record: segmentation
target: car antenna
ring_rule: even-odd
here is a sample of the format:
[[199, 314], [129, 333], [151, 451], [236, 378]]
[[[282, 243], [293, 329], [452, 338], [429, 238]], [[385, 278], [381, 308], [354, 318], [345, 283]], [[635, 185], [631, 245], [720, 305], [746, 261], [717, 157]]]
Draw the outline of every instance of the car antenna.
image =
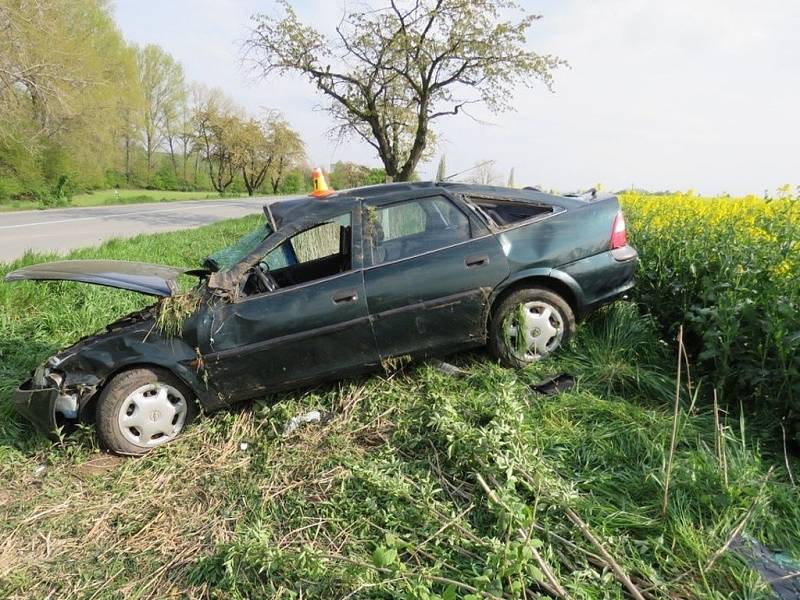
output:
[[437, 180], [437, 182], [442, 181], [447, 181], [453, 178], [463, 174], [479, 168], [485, 165], [496, 163], [494, 160], [488, 160], [483, 162], [482, 162], [473, 166], [468, 169], [446, 176], [440, 180]]

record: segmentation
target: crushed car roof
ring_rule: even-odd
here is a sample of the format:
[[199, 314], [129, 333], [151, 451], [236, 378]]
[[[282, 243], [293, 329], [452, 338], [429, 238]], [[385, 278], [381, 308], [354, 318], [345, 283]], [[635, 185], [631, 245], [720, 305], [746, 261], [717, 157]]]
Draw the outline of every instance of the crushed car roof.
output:
[[521, 189], [455, 182], [426, 182], [411, 182], [379, 184], [344, 190], [322, 198], [305, 196], [287, 200], [272, 202], [264, 206], [264, 212], [273, 230], [277, 231], [289, 225], [322, 220], [336, 217], [362, 200], [380, 198], [401, 200], [409, 193], [431, 190], [443, 189], [452, 193], [471, 194], [482, 194], [508, 197], [530, 202], [545, 201], [567, 207], [585, 204], [583, 200], [551, 194], [531, 188]]
[[438, 182], [426, 181], [379, 184], [344, 190], [322, 198], [305, 196], [287, 200], [272, 202], [264, 206], [264, 212], [273, 230], [277, 231], [290, 224], [303, 226], [303, 224], [336, 217], [362, 200], [372, 200], [379, 198], [386, 201], [401, 200], [411, 193], [429, 191], [435, 193], [437, 189], [446, 190], [451, 193], [483, 195], [516, 199], [525, 202], [545, 202], [568, 208], [586, 205], [586, 199], [552, 194], [531, 188], [520, 189], [458, 182]]

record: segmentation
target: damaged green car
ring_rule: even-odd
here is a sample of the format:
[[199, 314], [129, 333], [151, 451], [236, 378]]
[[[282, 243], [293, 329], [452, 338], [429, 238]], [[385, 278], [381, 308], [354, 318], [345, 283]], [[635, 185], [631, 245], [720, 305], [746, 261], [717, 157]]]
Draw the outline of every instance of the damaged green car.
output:
[[[620, 297], [632, 287], [638, 254], [627, 243], [624, 219], [616, 196], [556, 196], [532, 189], [519, 190], [453, 183], [418, 183], [371, 186], [319, 198], [300, 198], [267, 204], [264, 224], [233, 245], [207, 258], [200, 270], [118, 261], [60, 261], [31, 266], [8, 274], [6, 280], [71, 280], [125, 289], [163, 298], [151, 307], [108, 325], [105, 331], [83, 339], [49, 358], [14, 394], [14, 405], [38, 428], [49, 433], [68, 422], [94, 422], [104, 446], [117, 453], [138, 455], [172, 440], [182, 432], [201, 407], [208, 412], [271, 393], [376, 369], [395, 356], [427, 357], [487, 345], [495, 357], [509, 366], [523, 366], [554, 351], [571, 337], [577, 321], [601, 305]], [[178, 294], [176, 279], [188, 273], [200, 281], [188, 294]]]

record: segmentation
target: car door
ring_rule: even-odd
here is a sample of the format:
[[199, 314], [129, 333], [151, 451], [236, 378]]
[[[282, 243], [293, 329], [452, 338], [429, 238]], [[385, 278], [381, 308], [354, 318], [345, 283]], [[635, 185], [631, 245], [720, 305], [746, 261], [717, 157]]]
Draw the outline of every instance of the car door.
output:
[[[322, 224], [297, 234], [273, 250], [262, 262], [268, 265], [273, 278], [282, 286], [273, 291], [251, 294], [235, 302], [220, 304], [210, 309], [203, 362], [215, 386], [230, 400], [246, 399], [270, 392], [357, 372], [378, 364], [379, 360], [367, 312], [360, 252], [354, 252], [352, 240], [360, 226], [350, 211], [332, 223]], [[331, 236], [329, 226], [339, 231], [339, 236]]]
[[382, 358], [405, 355], [428, 355], [483, 343], [485, 336], [488, 298], [492, 289], [508, 275], [509, 269], [503, 252], [496, 238], [460, 203], [442, 192], [434, 192], [395, 202], [366, 202], [363, 214], [365, 268], [364, 275], [368, 306], [379, 352]]

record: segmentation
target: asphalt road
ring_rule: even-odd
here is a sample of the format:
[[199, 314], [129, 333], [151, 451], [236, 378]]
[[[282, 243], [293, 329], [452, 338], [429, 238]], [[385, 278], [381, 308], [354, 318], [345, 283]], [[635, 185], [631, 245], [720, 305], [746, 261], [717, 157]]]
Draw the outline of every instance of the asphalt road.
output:
[[6, 262], [21, 256], [29, 249], [39, 252], [50, 252], [65, 253], [71, 249], [94, 245], [111, 238], [124, 238], [143, 233], [152, 233], [191, 228], [230, 218], [236, 218], [263, 211], [264, 204], [280, 199], [273, 196], [265, 197], [121, 205], [97, 207], [54, 209], [38, 211], [0, 212], [0, 262]]

